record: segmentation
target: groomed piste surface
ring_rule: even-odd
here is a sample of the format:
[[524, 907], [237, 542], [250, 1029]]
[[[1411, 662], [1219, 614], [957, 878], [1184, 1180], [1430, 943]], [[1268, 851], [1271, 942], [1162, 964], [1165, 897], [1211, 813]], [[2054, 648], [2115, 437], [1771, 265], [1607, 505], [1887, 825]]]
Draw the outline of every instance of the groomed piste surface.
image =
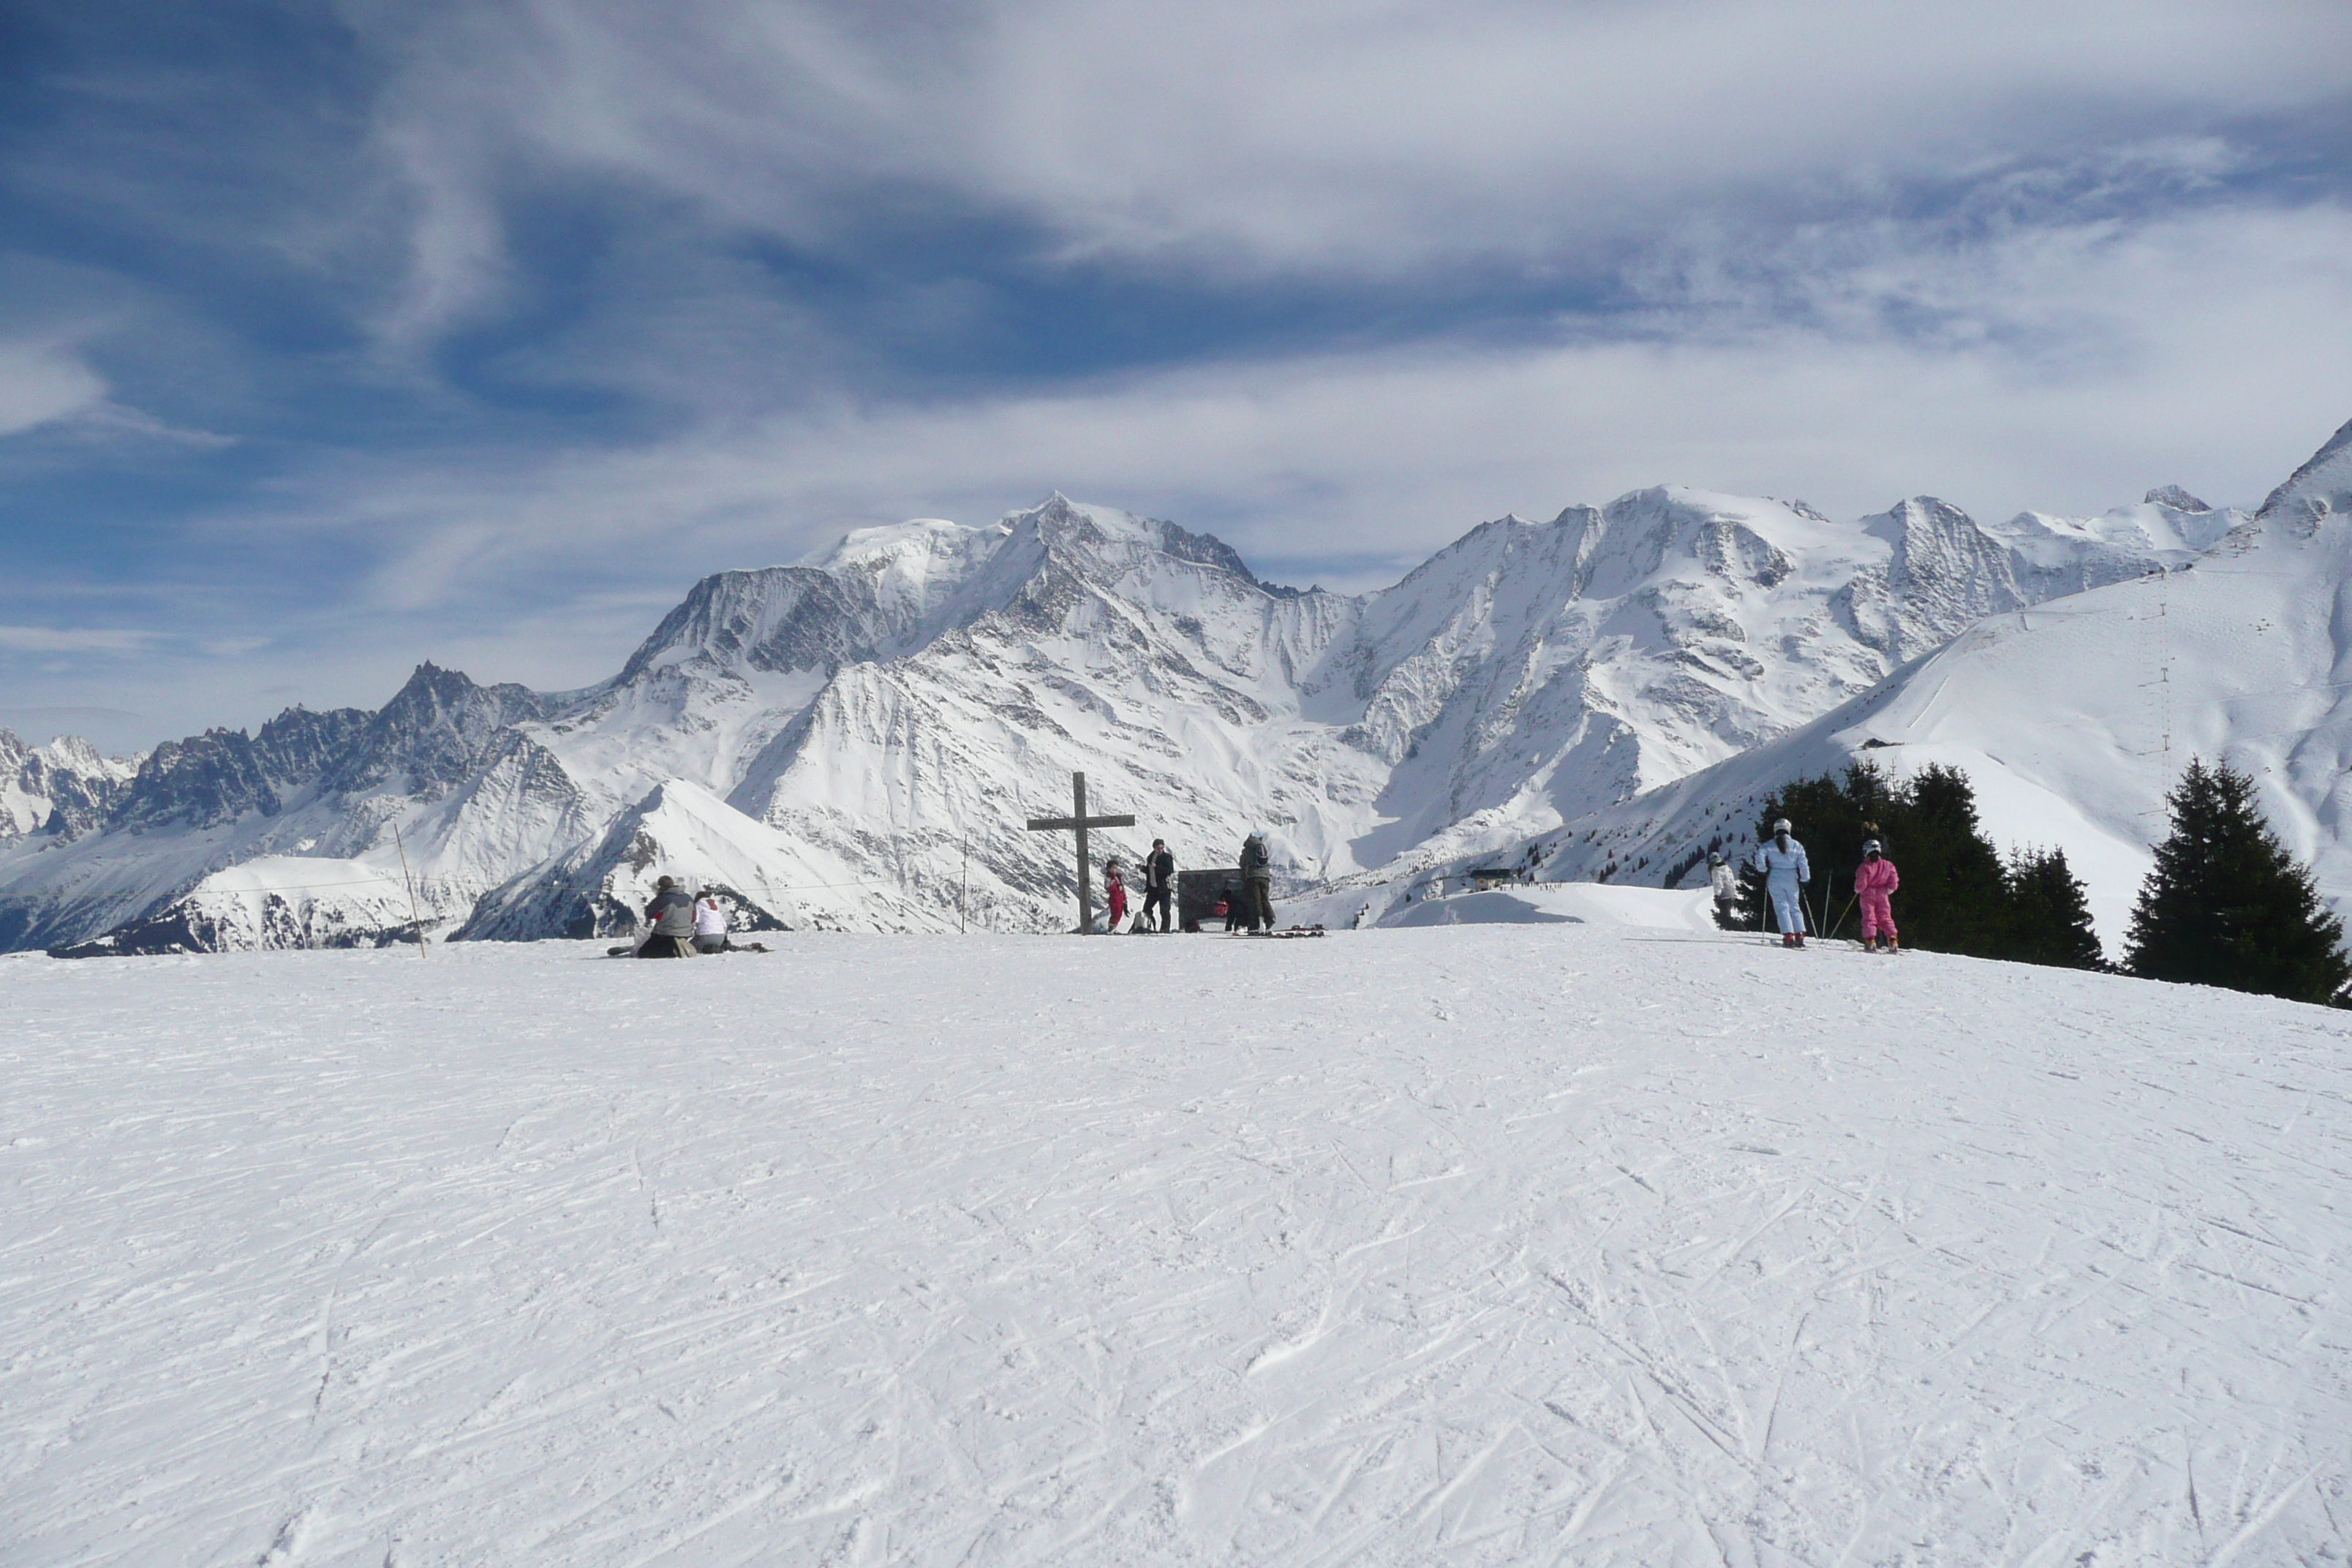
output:
[[769, 957], [613, 963], [573, 943], [0, 965], [0, 1562], [64, 1563], [2277, 1563], [2340, 1558], [2352, 1521], [2351, 1017], [2256, 998], [1917, 954], [1790, 953], [1696, 930], [1677, 900], [1659, 921], [1380, 931], [1310, 942], [783, 936]]

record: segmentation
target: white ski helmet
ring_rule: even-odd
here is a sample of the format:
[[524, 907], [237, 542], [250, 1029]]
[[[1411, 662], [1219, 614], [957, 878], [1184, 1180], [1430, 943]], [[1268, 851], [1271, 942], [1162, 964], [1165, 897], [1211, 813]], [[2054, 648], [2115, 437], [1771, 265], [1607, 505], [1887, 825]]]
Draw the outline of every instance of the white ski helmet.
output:
[[1771, 827], [1775, 836], [1782, 836], [1790, 834], [1792, 830], [1791, 823], [1785, 817], [1775, 821]]

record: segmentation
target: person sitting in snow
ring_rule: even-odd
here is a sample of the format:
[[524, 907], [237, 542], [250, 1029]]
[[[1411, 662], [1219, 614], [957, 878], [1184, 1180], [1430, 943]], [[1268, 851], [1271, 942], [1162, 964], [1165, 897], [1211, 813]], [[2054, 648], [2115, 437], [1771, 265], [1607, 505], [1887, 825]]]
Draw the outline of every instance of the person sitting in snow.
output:
[[730, 946], [728, 915], [713, 894], [707, 892], [694, 902], [694, 945], [699, 953], [709, 953], [727, 951]]
[[1854, 892], [1861, 905], [1863, 942], [1866, 950], [1883, 946], [1889, 953], [1899, 951], [1896, 929], [1891, 914], [1890, 895], [1899, 888], [1900, 879], [1895, 864], [1885, 857], [1880, 840], [1872, 839], [1864, 846], [1864, 858], [1855, 873]]
[[1108, 917], [1106, 931], [1116, 934], [1126, 913], [1127, 899], [1120, 863], [1115, 859], [1107, 862], [1104, 868], [1106, 907]]
[[1766, 877], [1767, 891], [1784, 947], [1802, 948], [1804, 926], [1802, 885], [1810, 880], [1810, 868], [1803, 844], [1793, 837], [1790, 822], [1785, 817], [1772, 824], [1772, 837], [1759, 846], [1755, 857], [1756, 868]]
[[657, 879], [656, 894], [646, 908], [645, 915], [652, 930], [635, 955], [642, 959], [694, 956], [691, 942], [695, 928], [693, 900], [677, 886], [673, 878], [664, 875]]

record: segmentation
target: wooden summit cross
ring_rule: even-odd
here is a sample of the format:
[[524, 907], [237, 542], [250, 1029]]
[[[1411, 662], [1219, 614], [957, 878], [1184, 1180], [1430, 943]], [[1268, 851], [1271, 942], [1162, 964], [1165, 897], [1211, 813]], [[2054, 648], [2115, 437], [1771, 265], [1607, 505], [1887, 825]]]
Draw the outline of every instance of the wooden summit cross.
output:
[[1135, 826], [1136, 818], [1130, 815], [1087, 816], [1086, 776], [1082, 772], [1073, 772], [1074, 815], [1067, 817], [1030, 818], [1026, 825], [1030, 831], [1075, 830], [1079, 912], [1078, 934], [1090, 934], [1092, 922], [1091, 873], [1088, 839], [1089, 828]]

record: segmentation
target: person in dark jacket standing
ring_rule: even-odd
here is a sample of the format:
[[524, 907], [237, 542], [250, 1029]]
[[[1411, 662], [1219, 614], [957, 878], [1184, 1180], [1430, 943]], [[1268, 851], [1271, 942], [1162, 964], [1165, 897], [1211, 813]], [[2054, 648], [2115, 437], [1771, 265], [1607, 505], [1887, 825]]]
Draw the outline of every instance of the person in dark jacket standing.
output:
[[1141, 917], [1148, 926], [1155, 905], [1159, 912], [1158, 931], [1166, 933], [1171, 927], [1171, 900], [1175, 870], [1174, 859], [1162, 839], [1155, 838], [1144, 864], [1145, 874]]
[[1272, 931], [1276, 924], [1270, 896], [1271, 869], [1269, 854], [1262, 834], [1253, 829], [1245, 838], [1241, 851], [1239, 866], [1243, 880], [1244, 909], [1249, 929]]
[[646, 918], [652, 931], [635, 955], [641, 958], [661, 958], [694, 956], [694, 900], [677, 888], [672, 877], [659, 877], [655, 896], [646, 908]]

